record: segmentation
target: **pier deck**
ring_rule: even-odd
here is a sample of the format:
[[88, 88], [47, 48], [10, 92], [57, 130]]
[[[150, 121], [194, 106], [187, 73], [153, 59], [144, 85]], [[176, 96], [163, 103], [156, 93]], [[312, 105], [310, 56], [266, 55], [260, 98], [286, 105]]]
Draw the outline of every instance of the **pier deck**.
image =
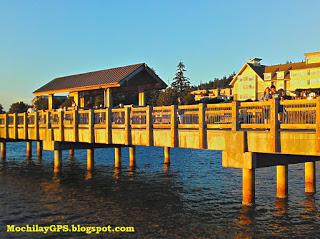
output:
[[216, 150], [222, 150], [222, 167], [239, 168], [243, 170], [243, 204], [251, 206], [254, 202], [254, 184], [255, 168], [277, 166], [277, 197], [282, 198], [287, 198], [287, 170], [289, 164], [300, 163], [305, 163], [306, 192], [315, 194], [315, 161], [320, 160], [320, 98], [312, 100], [289, 100], [280, 102], [275, 99], [265, 102], [237, 102], [217, 104], [205, 104], [178, 106], [144, 107], [129, 107], [110, 109], [58, 111], [60, 110], [41, 111], [33, 113], [5, 114], [0, 114], [0, 129], [1, 157], [5, 158], [6, 142], [27, 141], [27, 157], [31, 154], [31, 141], [38, 141], [38, 155], [41, 155], [41, 149], [55, 151], [55, 170], [59, 171], [62, 150], [83, 148], [88, 149], [88, 170], [93, 170], [94, 154], [94, 148], [109, 147], [115, 147], [115, 167], [121, 167], [121, 147], [130, 147], [130, 167], [135, 165], [134, 146], [157, 146], [165, 148], [165, 157], [164, 162], [168, 164], [170, 160], [169, 151], [171, 147]]

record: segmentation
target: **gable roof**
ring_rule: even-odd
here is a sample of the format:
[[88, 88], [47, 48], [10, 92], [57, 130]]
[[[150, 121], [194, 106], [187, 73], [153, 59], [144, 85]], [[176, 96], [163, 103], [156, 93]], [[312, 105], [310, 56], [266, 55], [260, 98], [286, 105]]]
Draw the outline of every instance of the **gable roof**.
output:
[[97, 88], [101, 88], [120, 87], [123, 81], [128, 80], [132, 78], [137, 74], [144, 70], [146, 70], [150, 76], [160, 83], [162, 87], [166, 87], [166, 83], [161, 80], [158, 75], [155, 74], [153, 70], [148, 67], [144, 62], [139, 64], [129, 65], [125, 66], [84, 73], [66, 76], [56, 78], [51, 81], [33, 92], [34, 94], [39, 95], [44, 93], [53, 92], [59, 92], [64, 91], [66, 92], [95, 87]]
[[250, 67], [258, 76], [260, 78], [263, 80], [263, 74], [265, 66], [263, 65], [255, 65], [251, 63], [245, 63], [240, 70], [233, 78], [229, 85], [231, 85], [232, 86], [236, 80], [238, 75], [239, 75], [247, 68], [245, 67]]

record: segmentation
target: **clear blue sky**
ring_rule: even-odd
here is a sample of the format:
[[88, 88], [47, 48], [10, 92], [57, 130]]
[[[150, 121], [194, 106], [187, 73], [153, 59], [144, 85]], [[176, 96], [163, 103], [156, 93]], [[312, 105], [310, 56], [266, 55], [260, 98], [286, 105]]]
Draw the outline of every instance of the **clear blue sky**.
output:
[[237, 71], [248, 58], [255, 57], [263, 58], [263, 64], [283, 63], [288, 60], [295, 61], [303, 60], [303, 53], [313, 51], [320, 51], [320, 13], [320, 0], [255, 1], [203, 1], [145, 0], [115, 1], [73, 0], [33, 1], [0, 0], [0, 103], [7, 108], [13, 102], [20, 100], [28, 102], [33, 98], [32, 91], [54, 78], [59, 76], [143, 62], [154, 68], [161, 78], [167, 82], [171, 80], [175, 72], [178, 61], [182, 60], [187, 68], [187, 75], [193, 84], [206, 81]]

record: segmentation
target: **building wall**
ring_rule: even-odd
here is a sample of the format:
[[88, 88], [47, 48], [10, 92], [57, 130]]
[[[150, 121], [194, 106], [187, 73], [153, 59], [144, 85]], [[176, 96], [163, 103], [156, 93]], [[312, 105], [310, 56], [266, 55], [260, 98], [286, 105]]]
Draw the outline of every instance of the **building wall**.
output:
[[304, 69], [290, 71], [290, 81], [288, 85], [288, 89], [289, 91], [293, 91], [297, 89], [299, 89], [320, 88], [320, 67], [316, 68]]
[[233, 89], [234, 98], [237, 100], [245, 100], [249, 99], [254, 100], [258, 99], [259, 92], [262, 90], [259, 89], [259, 83], [263, 84], [262, 80], [259, 80], [257, 75], [256, 72], [249, 67], [246, 67], [243, 71], [242, 73], [237, 76], [237, 80], [235, 81]]

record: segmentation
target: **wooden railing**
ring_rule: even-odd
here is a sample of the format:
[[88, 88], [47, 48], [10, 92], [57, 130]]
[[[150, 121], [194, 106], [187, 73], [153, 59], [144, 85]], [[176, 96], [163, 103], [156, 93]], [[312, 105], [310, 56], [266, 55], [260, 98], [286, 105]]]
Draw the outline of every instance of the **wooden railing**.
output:
[[[179, 129], [188, 130], [198, 130], [200, 135], [206, 130], [262, 130], [269, 131], [274, 134], [280, 130], [311, 130], [319, 132], [320, 137], [320, 98], [312, 100], [288, 100], [282, 101], [272, 100], [264, 102], [237, 102], [217, 104], [205, 104], [177, 106], [143, 107], [128, 107], [112, 109], [56, 111], [41, 111], [28, 114], [24, 113], [14, 114], [0, 114], [0, 138], [24, 139], [39, 140], [45, 140], [43, 132], [49, 129], [53, 129], [53, 140], [77, 141], [84, 137], [80, 130], [84, 130], [94, 138], [95, 130], [101, 134], [111, 134], [112, 129], [125, 130], [124, 138], [129, 141], [128, 136], [130, 130], [139, 129], [151, 130], [154, 129], [170, 129], [172, 134], [176, 134]], [[65, 132], [58, 136], [56, 129]], [[107, 136], [105, 141], [110, 143]]]

